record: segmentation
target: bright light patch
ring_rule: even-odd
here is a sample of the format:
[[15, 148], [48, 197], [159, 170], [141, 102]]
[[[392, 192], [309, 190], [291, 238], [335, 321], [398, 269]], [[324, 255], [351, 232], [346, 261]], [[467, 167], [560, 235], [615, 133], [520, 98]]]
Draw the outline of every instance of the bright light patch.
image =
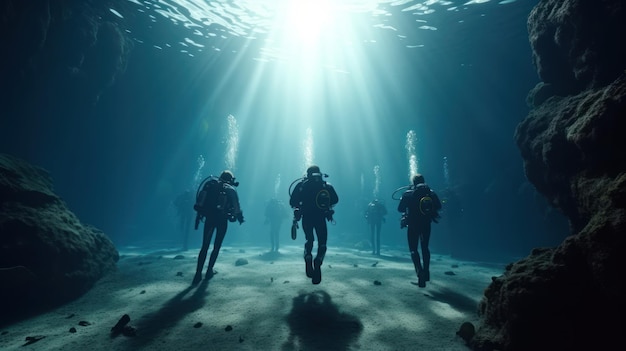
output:
[[300, 42], [306, 45], [314, 43], [320, 38], [321, 34], [329, 25], [333, 19], [333, 9], [330, 1], [324, 0], [303, 0], [299, 1], [287, 0], [285, 15], [287, 33], [285, 33], [290, 41]]
[[448, 304], [439, 302], [433, 302], [431, 305], [431, 312], [443, 318], [448, 319], [461, 319], [465, 316], [463, 313], [455, 309]]
[[436, 31], [438, 29], [435, 27], [429, 26], [423, 25], [425, 26], [420, 26], [419, 29], [428, 30]]
[[477, 4], [486, 3], [490, 1], [491, 0], [472, 0], [464, 4], [465, 5]]
[[111, 8], [109, 8], [109, 11], [118, 17], [123, 19], [124, 17], [117, 11]]

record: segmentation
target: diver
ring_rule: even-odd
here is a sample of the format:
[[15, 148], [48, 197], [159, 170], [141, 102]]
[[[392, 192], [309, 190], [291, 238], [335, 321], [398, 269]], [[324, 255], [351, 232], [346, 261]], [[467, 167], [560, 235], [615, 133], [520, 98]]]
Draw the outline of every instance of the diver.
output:
[[387, 210], [384, 204], [377, 199], [375, 199], [369, 203], [365, 212], [365, 218], [367, 222], [370, 229], [370, 239], [372, 247], [372, 254], [376, 255], [380, 255], [380, 236], [382, 224], [386, 220], [384, 218], [387, 214]]
[[270, 236], [271, 252], [278, 252], [279, 248], [279, 237], [280, 229], [284, 220], [288, 217], [287, 210], [283, 201], [276, 198], [272, 198], [267, 204], [265, 211], [265, 224], [269, 224], [269, 232]]
[[202, 271], [214, 230], [216, 234], [206, 273], [205, 279], [211, 279], [216, 272], [213, 269], [226, 233], [228, 226], [228, 222], [233, 222], [238, 221], [240, 225], [245, 221], [240, 206], [238, 194], [235, 188], [239, 185], [231, 171], [225, 169], [218, 178], [212, 176], [205, 179], [200, 185], [197, 192], [196, 201], [194, 208], [197, 212], [195, 223], [196, 231], [200, 222], [204, 219], [203, 242], [198, 258], [196, 273], [194, 277], [192, 285], [197, 285], [202, 279]]
[[[334, 213], [333, 206], [338, 203], [338, 196], [333, 186], [322, 179], [329, 176], [321, 173], [319, 167], [315, 165], [311, 165], [307, 170], [306, 176], [296, 180], [291, 184], [289, 193], [290, 197], [290, 205], [294, 210], [294, 224], [302, 218], [302, 227], [305, 235], [304, 256], [306, 277], [312, 278], [312, 284], [319, 284], [321, 281], [321, 268], [327, 249], [327, 241], [328, 231], [326, 221], [334, 222], [333, 215]], [[312, 249], [315, 238], [314, 233], [317, 237], [318, 243], [317, 254], [314, 260], [312, 256]], [[298, 181], [292, 193], [291, 187]]]
[[[398, 211], [402, 213], [401, 224], [401, 228], [408, 227], [407, 234], [409, 250], [417, 274], [419, 287], [425, 287], [430, 278], [429, 265], [430, 267], [430, 258], [429, 243], [431, 231], [431, 222], [438, 223], [439, 215], [438, 211], [442, 208], [441, 203], [437, 195], [425, 182], [424, 177], [420, 174], [416, 174], [412, 180], [413, 185], [404, 192], [400, 200], [398, 207]], [[421, 245], [422, 261], [418, 252], [418, 244]]]
[[188, 251], [189, 234], [191, 230], [191, 226], [193, 222], [193, 193], [191, 189], [187, 189], [176, 197], [173, 204], [176, 209], [179, 222], [179, 229], [182, 236], [183, 246], [183, 251]]

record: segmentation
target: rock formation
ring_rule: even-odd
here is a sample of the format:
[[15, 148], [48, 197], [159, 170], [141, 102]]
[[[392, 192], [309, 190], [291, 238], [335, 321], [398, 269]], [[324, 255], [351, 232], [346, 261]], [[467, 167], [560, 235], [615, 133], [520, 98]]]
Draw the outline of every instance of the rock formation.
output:
[[474, 350], [537, 350], [610, 349], [621, 343], [621, 316], [625, 313], [623, 267], [619, 257], [626, 252], [626, 155], [623, 151], [626, 139], [621, 133], [626, 132], [626, 51], [623, 44], [626, 31], [626, 5], [621, 0], [542, 0], [532, 11], [527, 21], [534, 62], [542, 82], [530, 92], [528, 100], [532, 108], [527, 118], [518, 125], [515, 137], [523, 158], [526, 176], [551, 203], [568, 217], [572, 233], [558, 248], [535, 249], [529, 257], [508, 266], [503, 276], [493, 278], [480, 305], [482, 322], [470, 344]]
[[23, 317], [70, 300], [80, 296], [91, 288], [95, 282], [108, 272], [115, 269], [119, 257], [116, 249], [107, 236], [97, 229], [83, 224], [67, 207], [63, 201], [53, 191], [51, 178], [47, 172], [24, 161], [5, 154], [0, 155], [0, 325], [16, 318]]

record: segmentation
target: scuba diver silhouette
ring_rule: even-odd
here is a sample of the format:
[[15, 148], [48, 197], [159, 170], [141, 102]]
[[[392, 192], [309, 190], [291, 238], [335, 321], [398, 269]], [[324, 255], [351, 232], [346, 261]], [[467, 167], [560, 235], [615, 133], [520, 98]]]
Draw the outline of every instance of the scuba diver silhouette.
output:
[[265, 224], [269, 224], [270, 228], [269, 233], [270, 234], [271, 252], [278, 252], [279, 248], [279, 237], [280, 229], [284, 220], [288, 217], [287, 210], [283, 202], [277, 198], [273, 198], [269, 200], [265, 209]]
[[[321, 173], [318, 166], [313, 165], [308, 167], [306, 176], [295, 180], [289, 187], [290, 205], [294, 210], [294, 217], [292, 229], [292, 238], [295, 239], [295, 231], [297, 228], [297, 222], [302, 218], [302, 226], [305, 236], [304, 252], [305, 270], [307, 277], [312, 278], [312, 284], [319, 284], [321, 281], [321, 268], [327, 249], [327, 243], [328, 231], [326, 221], [334, 222], [333, 215], [334, 213], [333, 206], [338, 203], [338, 196], [333, 186], [322, 179], [329, 176]], [[317, 254], [314, 260], [312, 256], [312, 250], [316, 234], [318, 241]]]
[[369, 203], [367, 208], [365, 212], [365, 218], [370, 228], [370, 236], [372, 248], [372, 254], [380, 255], [380, 236], [382, 224], [385, 220], [384, 216], [387, 215], [387, 210], [384, 204], [378, 199], [374, 199], [373, 201]]
[[[431, 222], [438, 223], [439, 214], [438, 212], [442, 206], [437, 194], [429, 188], [421, 174], [416, 174], [412, 180], [413, 186], [399, 188], [393, 193], [392, 198], [396, 199], [394, 196], [398, 191], [406, 189], [402, 195], [397, 210], [402, 213], [401, 224], [401, 228], [408, 227], [407, 232], [408, 245], [411, 256], [418, 279], [418, 287], [425, 287], [427, 281], [430, 281], [430, 274], [429, 270], [430, 262], [430, 258], [429, 243], [431, 231]], [[422, 258], [421, 260], [418, 251], [418, 245], [421, 245]]]
[[197, 212], [195, 223], [195, 229], [197, 230], [200, 222], [204, 219], [203, 242], [198, 258], [196, 273], [194, 277], [192, 285], [198, 284], [202, 279], [202, 270], [207, 254], [214, 230], [216, 234], [213, 247], [209, 261], [205, 279], [211, 279], [215, 273], [213, 269], [225, 236], [228, 226], [228, 222], [233, 222], [238, 221], [240, 225], [245, 221], [240, 207], [238, 195], [235, 187], [239, 185], [231, 171], [226, 170], [221, 173], [219, 178], [211, 176], [202, 181], [197, 191], [196, 200], [194, 208]]

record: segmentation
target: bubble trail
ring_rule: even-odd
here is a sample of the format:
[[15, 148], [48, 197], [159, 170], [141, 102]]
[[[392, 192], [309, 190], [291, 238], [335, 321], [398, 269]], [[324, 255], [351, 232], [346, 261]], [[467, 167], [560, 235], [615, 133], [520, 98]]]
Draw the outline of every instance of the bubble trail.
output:
[[375, 178], [373, 193], [374, 198], [378, 198], [379, 194], [381, 181], [380, 166], [378, 165], [376, 165], [373, 170]]
[[281, 181], [281, 177], [280, 172], [275, 179], [274, 188], [274, 197], [277, 198], [278, 196], [278, 191], [280, 187]]
[[405, 149], [406, 147], [409, 169], [409, 182], [412, 182], [413, 177], [418, 173], [418, 162], [416, 154], [416, 146], [415, 148], [416, 140], [416, 132], [410, 129], [406, 136], [406, 142]]
[[237, 121], [233, 115], [229, 115], [227, 118], [228, 126], [227, 149], [226, 147], [225, 162], [226, 168], [233, 171], [236, 169], [236, 165], [238, 149], [239, 141], [239, 132], [238, 128]]
[[360, 193], [363, 197], [364, 193], [365, 185], [365, 180], [364, 175], [365, 174], [361, 173], [360, 178], [360, 187], [361, 193]]
[[314, 164], [314, 145], [312, 129], [309, 127], [306, 131], [306, 138], [305, 138], [303, 147], [304, 151], [304, 170], [306, 173], [306, 170], [309, 166]]
[[444, 180], [444, 184], [446, 188], [449, 188], [450, 184], [450, 179], [449, 172], [448, 161], [447, 157], [443, 157], [443, 162]]
[[198, 167], [194, 175], [193, 186], [193, 188], [197, 188], [199, 185], [202, 179], [202, 169], [204, 168], [205, 164], [205, 160], [203, 156], [204, 155], [199, 155], [197, 159], [197, 163]]

